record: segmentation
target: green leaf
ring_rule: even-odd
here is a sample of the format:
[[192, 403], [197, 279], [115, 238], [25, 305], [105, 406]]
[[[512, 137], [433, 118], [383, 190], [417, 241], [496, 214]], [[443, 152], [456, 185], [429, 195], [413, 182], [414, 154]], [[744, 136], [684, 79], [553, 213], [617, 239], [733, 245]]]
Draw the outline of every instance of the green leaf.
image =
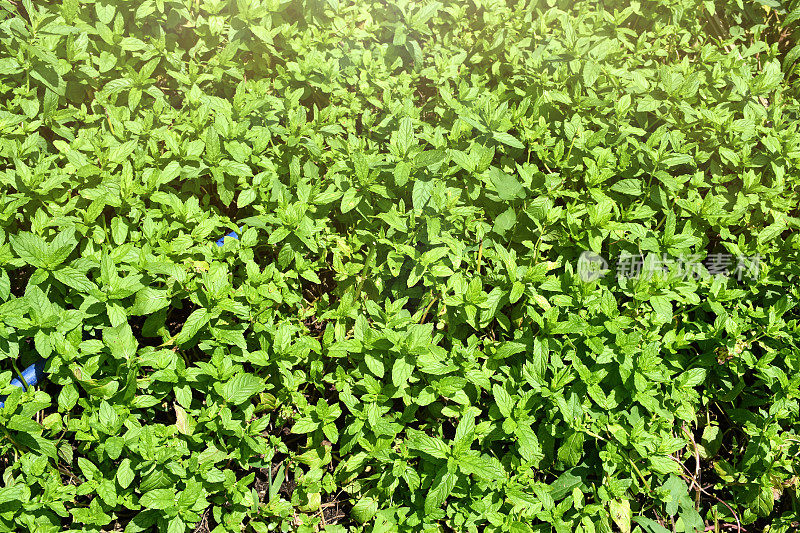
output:
[[563, 442], [558, 451], [558, 458], [570, 467], [578, 465], [583, 454], [584, 434], [579, 432], [572, 432]]
[[150, 287], [145, 287], [136, 293], [135, 301], [130, 311], [131, 315], [139, 316], [152, 314], [159, 310], [168, 306], [171, 300], [167, 291]]
[[113, 429], [116, 425], [119, 419], [119, 418], [116, 412], [107, 401], [103, 400], [100, 405], [99, 414], [99, 421], [102, 426], [107, 429]]
[[415, 142], [413, 126], [412, 120], [408, 117], [403, 117], [400, 121], [399, 128], [397, 134], [394, 138], [394, 142], [401, 157], [405, 157], [408, 153], [411, 147]]
[[132, 154], [136, 147], [138, 142], [136, 139], [132, 139], [119, 144], [112, 148], [108, 156], [109, 161], [113, 163], [121, 163], [125, 160]]
[[131, 463], [130, 459], [126, 457], [120, 463], [117, 469], [116, 478], [122, 488], [125, 489], [129, 487], [135, 478], [135, 474], [131, 468]]
[[16, 73], [21, 72], [21, 68], [18, 62], [14, 59], [10, 57], [7, 57], [0, 59], [0, 75], [11, 75]]
[[718, 425], [707, 425], [703, 430], [700, 449], [701, 456], [708, 459], [713, 458], [717, 454], [721, 447], [722, 443], [723, 433]]
[[222, 385], [218, 383], [214, 385], [216, 390], [226, 401], [235, 405], [239, 405], [245, 402], [254, 395], [264, 390], [265, 385], [262, 379], [250, 374], [238, 374]]
[[457, 480], [456, 474], [449, 471], [447, 466], [443, 466], [437, 473], [427, 494], [425, 499], [424, 510], [426, 515], [430, 514], [441, 506], [447, 499], [455, 485]]
[[47, 268], [49, 264], [49, 248], [47, 243], [40, 236], [27, 232], [23, 232], [16, 235], [12, 235], [10, 239], [11, 245], [16, 255], [28, 264], [38, 268]]
[[506, 473], [500, 462], [495, 458], [488, 455], [473, 455], [460, 456], [458, 460], [459, 466], [465, 474], [474, 475], [486, 481], [499, 481], [506, 478]]
[[462, 417], [458, 424], [453, 444], [454, 450], [456, 454], [460, 454], [464, 450], [468, 450], [474, 439], [475, 433], [475, 414], [470, 408]]
[[429, 150], [418, 153], [414, 158], [414, 168], [431, 168], [443, 162], [446, 156], [446, 152], [443, 150]]
[[750, 508], [759, 516], [768, 516], [773, 511], [775, 500], [771, 486], [765, 485], [761, 485], [759, 488], [758, 486], [751, 492], [755, 492], [755, 497], [750, 504]]
[[549, 487], [553, 499], [557, 501], [563, 498], [572, 491], [575, 487], [581, 486], [583, 483], [582, 478], [573, 473], [574, 470], [568, 470], [559, 476]]
[[375, 499], [368, 497], [364, 497], [357, 502], [353, 507], [352, 511], [353, 518], [360, 523], [366, 523], [374, 518], [378, 510], [378, 503]]
[[137, 342], [128, 323], [127, 322], [115, 327], [111, 327], [103, 329], [103, 341], [110, 349], [112, 356], [121, 360], [129, 361], [135, 357], [138, 346]]
[[431, 196], [433, 188], [433, 180], [415, 180], [412, 190], [412, 202], [413, 208], [417, 211], [421, 211], [427, 204]]
[[781, 70], [779, 62], [777, 60], [773, 60], [764, 65], [762, 71], [756, 79], [756, 82], [753, 88], [753, 94], [757, 95], [761, 95], [770, 93], [778, 88], [783, 80], [783, 74]]
[[74, 230], [68, 229], [57, 234], [53, 241], [48, 245], [48, 268], [52, 270], [65, 261], [77, 245], [74, 234]]
[[204, 326], [209, 322], [210, 318], [208, 311], [204, 308], [198, 308], [192, 312], [186, 320], [181, 330], [175, 338], [175, 342], [178, 344], [182, 344], [187, 342], [193, 338], [200, 330]]
[[57, 270], [53, 270], [53, 276], [59, 281], [68, 287], [84, 293], [88, 293], [96, 288], [95, 284], [90, 281], [86, 276], [86, 275], [76, 269], [69, 266], [62, 266]]
[[491, 173], [491, 181], [501, 200], [508, 201], [512, 200], [522, 195], [523, 187], [515, 177], [499, 170], [500, 169], [493, 169]]
[[170, 508], [177, 505], [177, 499], [175, 491], [172, 489], [161, 488], [151, 490], [142, 495], [139, 500], [139, 504], [148, 509], [158, 509], [162, 510]]
[[620, 530], [621, 533], [630, 533], [631, 529], [631, 522], [632, 516], [630, 504], [629, 500], [611, 500], [609, 503], [609, 509], [614, 522]]
[[303, 417], [298, 420], [293, 427], [292, 432], [296, 434], [303, 434], [312, 432], [317, 430], [320, 426], [321, 422], [312, 419], [308, 417]]
[[28, 487], [21, 483], [11, 485], [0, 488], [0, 505], [6, 506], [9, 504], [22, 504], [28, 502], [30, 495], [30, 491]]
[[271, 245], [278, 244], [290, 234], [290, 232], [287, 228], [279, 227], [272, 232], [267, 242]]
[[510, 134], [506, 132], [493, 132], [492, 135], [494, 139], [502, 143], [517, 149], [523, 149], [526, 147], [520, 141]]
[[655, 312], [656, 317], [660, 323], [668, 323], [672, 321], [673, 313], [672, 305], [669, 299], [665, 296], [651, 296], [650, 302]]
[[58, 404], [60, 409], [64, 412], [70, 411], [77, 403], [80, 396], [77, 388], [72, 384], [67, 384], [61, 388], [58, 398]]
[[403, 358], [399, 358], [394, 361], [392, 368], [392, 382], [394, 386], [399, 388], [406, 384], [409, 379], [413, 374], [414, 369], [414, 365], [408, 362]]
[[413, 449], [417, 450], [438, 459], [445, 459], [450, 451], [450, 447], [438, 438], [429, 436], [420, 431], [410, 430], [409, 435], [409, 446]]
[[340, 208], [342, 213], [347, 213], [356, 207], [357, 207], [361, 200], [361, 198], [353, 187], [345, 191], [342, 197], [341, 202]]
[[641, 182], [638, 180], [629, 178], [627, 179], [622, 179], [609, 188], [611, 191], [633, 196], [640, 196], [642, 193]]
[[784, 232], [786, 228], [786, 224], [783, 220], [779, 220], [771, 224], [759, 232], [757, 239], [759, 244], [763, 244], [772, 240], [776, 238]]
[[511, 397], [502, 385], [495, 384], [492, 390], [495, 402], [503, 416], [507, 418], [511, 416], [515, 403]]
[[671, 533], [669, 529], [666, 528], [657, 522], [651, 519], [641, 516], [637, 516], [633, 518], [636, 523], [640, 525], [645, 532], [650, 533]]
[[691, 164], [693, 161], [692, 157], [687, 154], [671, 154], [661, 160], [661, 164], [667, 167], [672, 167], [674, 166]]

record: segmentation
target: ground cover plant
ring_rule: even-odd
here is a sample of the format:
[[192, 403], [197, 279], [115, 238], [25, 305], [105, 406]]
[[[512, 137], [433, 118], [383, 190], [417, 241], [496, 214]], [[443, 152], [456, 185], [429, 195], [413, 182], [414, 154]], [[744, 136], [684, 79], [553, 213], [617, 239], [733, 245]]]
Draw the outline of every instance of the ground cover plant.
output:
[[[8, 395], [0, 414], [0, 531], [434, 531], [593, 532], [794, 531], [800, 523], [800, 347], [798, 343], [798, 122], [797, 61], [798, 3], [695, 0], [628, 1], [102, 0], [0, 0], [0, 394]], [[28, 391], [8, 383], [43, 356], [47, 379]]]

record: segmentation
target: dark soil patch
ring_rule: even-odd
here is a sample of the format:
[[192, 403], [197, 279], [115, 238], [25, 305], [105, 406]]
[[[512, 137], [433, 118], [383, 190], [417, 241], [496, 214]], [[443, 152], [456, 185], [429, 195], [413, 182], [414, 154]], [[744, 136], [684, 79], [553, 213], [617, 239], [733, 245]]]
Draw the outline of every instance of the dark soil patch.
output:
[[128, 318], [128, 320], [130, 326], [134, 337], [138, 341], [140, 348], [147, 346], [156, 347], [162, 343], [158, 337], [149, 336], [144, 334], [143, 329], [147, 316], [132, 316]]
[[316, 273], [321, 282], [317, 284], [301, 277], [301, 285], [303, 297], [312, 302], [318, 299], [325, 294], [333, 296], [333, 292], [336, 287], [336, 283], [334, 277], [334, 270], [327, 268]]
[[327, 495], [321, 506], [320, 511], [324, 524], [329, 525], [340, 525], [348, 528], [355, 525], [351, 518], [352, 503], [345, 497], [343, 493]]
[[211, 533], [212, 529], [211, 527], [210, 506], [204, 512], [200, 521], [194, 529], [194, 533]]
[[303, 320], [303, 323], [306, 327], [311, 337], [321, 337], [324, 333], [328, 321], [326, 320], [318, 321], [316, 316], [311, 316]]
[[11, 294], [17, 297], [22, 297], [24, 294], [30, 278], [33, 272], [33, 268], [29, 266], [26, 266], [10, 272]]
[[180, 331], [189, 315], [195, 310], [194, 304], [188, 300], [181, 301], [180, 307], [173, 307], [169, 310], [165, 324], [171, 335], [175, 335]]

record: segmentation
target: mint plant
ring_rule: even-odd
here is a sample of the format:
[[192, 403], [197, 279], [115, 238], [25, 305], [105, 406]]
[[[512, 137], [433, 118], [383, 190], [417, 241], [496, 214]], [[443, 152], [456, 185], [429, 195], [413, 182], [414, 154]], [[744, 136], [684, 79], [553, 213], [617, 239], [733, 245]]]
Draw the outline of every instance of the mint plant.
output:
[[[747, 0], [385, 2], [278, 0], [0, 2], [0, 397], [0, 532], [423, 531], [603, 532], [794, 531], [800, 525], [798, 274], [798, 2]], [[26, 387], [23, 370], [43, 360], [45, 378]]]

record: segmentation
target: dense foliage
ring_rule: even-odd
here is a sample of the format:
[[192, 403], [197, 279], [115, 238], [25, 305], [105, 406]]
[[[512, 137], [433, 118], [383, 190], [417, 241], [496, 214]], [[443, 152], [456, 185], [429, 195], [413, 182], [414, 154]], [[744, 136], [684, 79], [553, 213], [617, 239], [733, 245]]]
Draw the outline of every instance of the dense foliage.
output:
[[[98, 0], [0, 1], [0, 393], [10, 394], [0, 413], [0, 531], [151, 531], [422, 530], [544, 532], [793, 530], [800, 519], [800, 341], [798, 337], [798, 164], [800, 160], [794, 5], [681, 0], [605, 1]], [[39, 356], [47, 357], [48, 380], [33, 392], [4, 385]], [[643, 262], [643, 276], [617, 270], [624, 261]], [[730, 258], [742, 268], [720, 273], [713, 258]], [[607, 273], [578, 270], [598, 263], [604, 257]]]

